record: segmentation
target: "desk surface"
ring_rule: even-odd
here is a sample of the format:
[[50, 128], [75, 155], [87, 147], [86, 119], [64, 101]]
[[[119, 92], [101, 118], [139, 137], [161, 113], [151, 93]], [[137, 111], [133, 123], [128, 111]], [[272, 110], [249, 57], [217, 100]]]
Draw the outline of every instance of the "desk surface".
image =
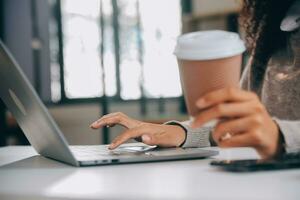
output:
[[[210, 166], [208, 162], [212, 159], [135, 164], [128, 164], [109, 166], [102, 166], [78, 168], [70, 166], [38, 156], [32, 147], [19, 146], [0, 148], [0, 199], [103, 199], [210, 199], [226, 199], [230, 200], [237, 199], [270, 199], [274, 200], [279, 199], [300, 199], [300, 170], [291, 170], [275, 171], [252, 173], [233, 173], [220, 170]], [[235, 149], [227, 149], [220, 150], [220, 154], [214, 158], [230, 159], [257, 158], [258, 156], [254, 150], [249, 148], [239, 148]]]

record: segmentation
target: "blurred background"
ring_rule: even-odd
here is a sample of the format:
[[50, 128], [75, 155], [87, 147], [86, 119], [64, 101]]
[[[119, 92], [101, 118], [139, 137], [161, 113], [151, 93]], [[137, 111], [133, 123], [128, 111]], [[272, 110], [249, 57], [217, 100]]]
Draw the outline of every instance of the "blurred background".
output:
[[[188, 119], [180, 86], [180, 82], [176, 59], [173, 52], [177, 37], [182, 33], [201, 30], [218, 29], [240, 32], [237, 19], [242, 4], [242, 0], [91, 0], [0, 0], [0, 37], [10, 50], [20, 65], [62, 130], [70, 144], [99, 144], [108, 143], [118, 134], [122, 131], [122, 127], [107, 128], [96, 130], [90, 130], [89, 124], [104, 114], [118, 111], [123, 112], [131, 117], [154, 123], [162, 123], [172, 119], [181, 120]], [[11, 145], [24, 145], [28, 142], [13, 117], [0, 101], [0, 146]]]

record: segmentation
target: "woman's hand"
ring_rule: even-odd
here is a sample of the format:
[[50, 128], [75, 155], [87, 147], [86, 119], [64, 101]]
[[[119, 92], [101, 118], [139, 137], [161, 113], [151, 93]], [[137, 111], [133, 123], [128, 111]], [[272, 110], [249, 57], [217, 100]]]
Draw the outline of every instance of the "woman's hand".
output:
[[213, 119], [220, 119], [213, 132], [213, 140], [221, 147], [254, 147], [260, 153], [263, 158], [275, 156], [280, 147], [280, 139], [278, 126], [273, 120], [255, 93], [246, 91], [236, 88], [225, 88], [208, 93], [198, 100], [196, 104], [199, 109], [204, 109], [195, 119], [192, 127], [199, 127]]
[[163, 147], [178, 147], [184, 142], [185, 138], [185, 130], [179, 126], [173, 125], [164, 125], [148, 123], [139, 121], [131, 118], [120, 112], [112, 113], [104, 116], [90, 125], [91, 128], [96, 129], [106, 126], [111, 127], [116, 125], [120, 125], [126, 128], [127, 130], [115, 138], [111, 144], [109, 145], [109, 149], [114, 149], [128, 140], [131, 139], [141, 138], [142, 142], [149, 145], [157, 145]]

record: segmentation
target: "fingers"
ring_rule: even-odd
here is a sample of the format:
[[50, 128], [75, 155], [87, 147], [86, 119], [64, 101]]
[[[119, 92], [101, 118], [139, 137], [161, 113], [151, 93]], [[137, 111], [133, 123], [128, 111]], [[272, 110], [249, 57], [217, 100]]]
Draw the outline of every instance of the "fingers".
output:
[[116, 115], [116, 113], [112, 113], [105, 115], [101, 117], [101, 118], [94, 122], [89, 126], [94, 129], [95, 129], [105, 126], [114, 126], [114, 124], [113, 123], [109, 124], [108, 123], [107, 121], [104, 121], [108, 118], [112, 117]]
[[157, 145], [163, 147], [173, 147], [178, 146], [184, 141], [185, 137], [185, 132], [181, 127], [177, 126], [150, 124], [146, 123], [131, 129], [129, 129], [120, 135], [115, 138], [109, 147], [109, 149], [114, 149], [116, 148], [128, 140], [140, 137], [142, 142], [149, 145]]
[[218, 145], [221, 147], [225, 148], [232, 147], [252, 147], [256, 146], [255, 141], [254, 142], [252, 134], [248, 133], [243, 133], [241, 134], [235, 135], [229, 139], [220, 141]]
[[140, 122], [136, 120], [130, 118], [124, 114], [120, 112], [115, 112], [117, 113], [111, 113], [107, 115], [105, 115], [98, 120], [91, 124], [90, 127], [94, 129], [100, 128], [106, 126], [107, 126], [111, 127], [117, 124], [124, 126], [126, 128], [131, 128], [138, 125]]
[[218, 145], [221, 147], [226, 147], [224, 148], [231, 147], [253, 147], [258, 150], [262, 148], [263, 148], [262, 143], [263, 133], [257, 130], [253, 129], [246, 132], [234, 135], [229, 139], [224, 140], [220, 141]]
[[147, 131], [150, 134], [144, 134], [142, 137], [142, 142], [143, 142], [149, 145], [157, 145], [161, 147], [179, 147], [184, 141], [186, 137], [186, 135], [185, 131], [182, 127], [174, 125], [155, 125], [155, 129], [154, 127], [150, 125]]
[[223, 147], [221, 148], [238, 147], [251, 147], [255, 148], [262, 158], [269, 158], [275, 155], [271, 152], [266, 147], [262, 146], [262, 133], [254, 130], [252, 131], [251, 131], [234, 135], [228, 139], [219, 141], [218, 146]]
[[165, 132], [161, 132], [153, 133], [153, 131], [155, 132], [156, 131], [155, 128], [148, 127], [147, 125], [141, 125], [141, 126], [131, 129], [128, 130], [116, 137], [110, 145], [109, 148], [111, 150], [116, 148], [130, 139], [141, 137], [142, 142], [149, 145], [158, 145], [162, 144], [167, 143], [166, 139], [163, 138], [163, 133]]
[[254, 93], [247, 91], [242, 90], [238, 88], [230, 87], [229, 88], [225, 88], [208, 93], [201, 98], [196, 102], [197, 107], [200, 109], [202, 109], [210, 107], [214, 105], [226, 102], [240, 102], [258, 99], [257, 95]]
[[111, 149], [111, 150], [116, 148], [127, 141], [127, 140], [139, 137], [146, 133], [145, 131], [146, 131], [144, 127], [142, 126], [134, 128], [130, 129], [129, 129], [121, 134], [115, 138], [109, 146], [108, 148]]
[[194, 121], [192, 125], [193, 128], [199, 127], [210, 121], [214, 119], [229, 118], [234, 118], [246, 116], [252, 114], [257, 110], [253, 109], [256, 106], [251, 102], [243, 102], [241, 103], [222, 103], [207, 109], [207, 110], [202, 111], [198, 116], [196, 116]]
[[255, 127], [254, 126], [252, 122], [252, 118], [250, 117], [245, 117], [247, 118], [242, 118], [227, 120], [219, 122], [214, 129], [212, 136], [215, 142], [218, 143], [220, 142], [226, 133], [229, 133], [234, 135], [239, 134], [246, 131], [251, 129]]
[[142, 136], [142, 142], [149, 145], [157, 145], [161, 147], [172, 147], [177, 146], [169, 141], [173, 140], [172, 139], [170, 135], [164, 132], [160, 132], [162, 133], [150, 134], [146, 134]]

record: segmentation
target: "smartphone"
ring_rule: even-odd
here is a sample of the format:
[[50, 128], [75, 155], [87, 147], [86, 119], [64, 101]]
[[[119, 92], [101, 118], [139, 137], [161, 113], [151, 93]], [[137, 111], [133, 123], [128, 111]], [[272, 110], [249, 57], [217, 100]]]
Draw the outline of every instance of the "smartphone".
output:
[[287, 169], [300, 168], [300, 153], [295, 153], [297, 154], [287, 154], [279, 158], [275, 159], [269, 159], [247, 160], [215, 160], [210, 163], [213, 166], [219, 167], [223, 169], [228, 171], [239, 172], [261, 171], [264, 170], [274, 170]]

